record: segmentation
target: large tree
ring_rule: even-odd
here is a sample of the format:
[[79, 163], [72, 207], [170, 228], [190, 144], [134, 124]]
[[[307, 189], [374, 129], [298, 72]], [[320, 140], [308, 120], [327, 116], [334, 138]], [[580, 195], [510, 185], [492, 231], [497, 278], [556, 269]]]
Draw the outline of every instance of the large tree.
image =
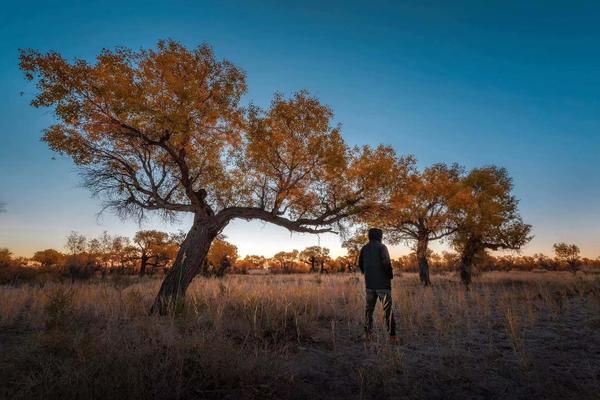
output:
[[473, 263], [476, 256], [484, 253], [486, 249], [495, 250], [505, 249], [518, 250], [533, 238], [530, 234], [531, 226], [523, 222], [518, 210], [518, 201], [512, 193], [513, 183], [506, 169], [493, 166], [472, 169], [462, 180], [461, 198], [453, 204], [457, 218], [458, 229], [453, 238], [454, 247], [460, 252], [460, 265], [461, 279], [468, 290], [471, 279], [471, 272]]
[[419, 270], [420, 281], [426, 286], [431, 284], [429, 272], [428, 251], [430, 242], [448, 237], [456, 231], [456, 226], [451, 204], [460, 192], [460, 179], [463, 169], [457, 165], [435, 164], [420, 171], [415, 168], [413, 163], [406, 176], [398, 173], [395, 188], [389, 201], [381, 206], [378, 212], [374, 214], [376, 219], [384, 230], [387, 239], [393, 243], [404, 242], [413, 242]]
[[189, 284], [197, 274], [214, 238], [234, 219], [256, 219], [275, 224], [293, 231], [316, 233], [331, 231], [336, 223], [365, 209], [377, 194], [387, 157], [394, 157], [392, 149], [350, 149], [343, 141], [338, 128], [331, 125], [332, 111], [305, 92], [298, 92], [289, 99], [277, 94], [266, 111], [252, 105], [245, 110], [239, 105], [246, 88], [245, 74], [229, 61], [216, 59], [210, 47], [205, 45], [190, 50], [175, 41], [159, 41], [156, 48], [134, 51], [129, 49], [103, 50], [93, 63], [79, 59], [69, 62], [56, 52], [43, 53], [26, 49], [20, 53], [20, 66], [27, 79], [36, 81], [38, 92], [31, 105], [51, 108], [59, 121], [45, 130], [43, 139], [53, 150], [70, 156], [81, 170], [88, 188], [105, 199], [105, 207], [112, 208], [122, 217], [133, 216], [141, 219], [149, 209], [169, 218], [179, 213], [192, 214], [193, 221], [172, 268], [163, 281], [152, 311], [166, 314], [183, 296]]

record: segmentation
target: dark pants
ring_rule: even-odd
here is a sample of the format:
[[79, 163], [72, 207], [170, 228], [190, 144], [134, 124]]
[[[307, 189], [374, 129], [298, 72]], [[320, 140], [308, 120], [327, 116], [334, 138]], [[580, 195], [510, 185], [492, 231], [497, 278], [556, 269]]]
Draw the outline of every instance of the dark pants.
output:
[[365, 317], [366, 321], [365, 326], [365, 330], [368, 334], [372, 331], [373, 323], [373, 315], [377, 300], [379, 298], [383, 305], [386, 328], [391, 337], [396, 335], [396, 324], [394, 316], [392, 312], [392, 298], [390, 289], [370, 289], [366, 288], [366, 302]]

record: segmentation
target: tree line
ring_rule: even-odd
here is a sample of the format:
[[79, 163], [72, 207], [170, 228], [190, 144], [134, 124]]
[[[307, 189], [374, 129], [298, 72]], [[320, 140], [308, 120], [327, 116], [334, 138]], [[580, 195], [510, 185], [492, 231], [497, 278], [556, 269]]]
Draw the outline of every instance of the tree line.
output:
[[[144, 219], [149, 211], [170, 220], [183, 213], [193, 215], [193, 224], [178, 244], [178, 250], [153, 304], [152, 312], [166, 314], [181, 301], [191, 281], [206, 268], [208, 254], [226, 226], [234, 219], [257, 220], [278, 225], [291, 231], [308, 233], [339, 232], [355, 242], [369, 225], [383, 228], [392, 242], [413, 242], [422, 283], [429, 286], [429, 243], [445, 239], [458, 251], [461, 276], [468, 288], [473, 263], [487, 250], [519, 249], [531, 239], [531, 226], [522, 221], [507, 170], [491, 165], [467, 171], [459, 165], [437, 164], [420, 170], [412, 156], [399, 156], [392, 147], [383, 145], [348, 146], [343, 139], [340, 125], [333, 123], [333, 111], [305, 90], [287, 97], [277, 92], [267, 108], [241, 102], [247, 91], [245, 72], [230, 61], [217, 59], [208, 44], [189, 49], [174, 40], [159, 41], [155, 48], [103, 50], [92, 63], [81, 58], [70, 62], [56, 52], [43, 53], [30, 49], [20, 51], [20, 67], [26, 79], [35, 83], [36, 93], [31, 105], [50, 109], [57, 121], [45, 129], [42, 138], [52, 150], [71, 158], [82, 173], [84, 185], [103, 200], [103, 207], [124, 218]], [[281, 269], [289, 268], [291, 255], [280, 254]], [[315, 256], [310, 268], [323, 268]]]
[[[14, 257], [7, 248], [0, 248], [0, 282], [7, 283], [22, 280], [34, 279], [38, 273], [60, 276], [73, 280], [104, 278], [111, 275], [164, 276], [169, 270], [177, 255], [184, 233], [170, 233], [153, 230], [143, 230], [137, 232], [132, 239], [118, 235], [111, 235], [106, 232], [96, 238], [87, 238], [78, 232], [71, 232], [66, 238], [64, 251], [49, 249], [36, 251], [31, 258]], [[212, 243], [200, 274], [207, 277], [222, 277], [227, 274], [267, 273], [271, 274], [300, 273], [349, 273], [358, 271], [355, 255], [351, 249], [343, 256], [331, 257], [329, 248], [318, 246], [309, 246], [303, 250], [281, 251], [270, 257], [259, 255], [247, 255], [239, 258], [237, 247], [221, 236]], [[575, 244], [556, 243], [553, 258], [539, 253], [529, 257], [512, 255], [494, 256], [486, 252], [478, 254], [474, 262], [476, 273], [495, 271], [568, 271], [575, 274], [582, 269], [591, 271], [600, 267], [600, 257], [593, 259], [581, 257], [579, 248]], [[446, 250], [440, 254], [428, 250], [426, 257], [433, 273], [456, 273], [460, 264], [460, 253]], [[391, 260], [395, 274], [418, 273], [421, 266], [417, 252], [413, 252]]]

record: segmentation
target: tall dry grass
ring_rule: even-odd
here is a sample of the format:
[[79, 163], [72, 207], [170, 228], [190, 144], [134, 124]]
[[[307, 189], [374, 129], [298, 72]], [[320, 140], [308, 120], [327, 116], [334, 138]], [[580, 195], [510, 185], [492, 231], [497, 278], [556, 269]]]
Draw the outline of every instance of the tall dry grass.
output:
[[[433, 289], [420, 287], [416, 275], [407, 274], [394, 280], [394, 311], [399, 325], [400, 344], [390, 345], [380, 323], [374, 341], [365, 345], [362, 339], [364, 296], [362, 277], [349, 274], [327, 275], [228, 276], [224, 279], [197, 279], [189, 289], [185, 307], [172, 317], [162, 318], [146, 314], [161, 283], [157, 280], [132, 278], [72, 284], [50, 282], [33, 286], [0, 286], [1, 397], [6, 398], [309, 398], [395, 398], [441, 398], [489, 396], [589, 396], [600, 382], [600, 341], [595, 333], [600, 326], [600, 282], [592, 276], [573, 276], [567, 273], [485, 273], [468, 293], [463, 290], [454, 275], [435, 276]], [[380, 306], [376, 321], [382, 322]]]

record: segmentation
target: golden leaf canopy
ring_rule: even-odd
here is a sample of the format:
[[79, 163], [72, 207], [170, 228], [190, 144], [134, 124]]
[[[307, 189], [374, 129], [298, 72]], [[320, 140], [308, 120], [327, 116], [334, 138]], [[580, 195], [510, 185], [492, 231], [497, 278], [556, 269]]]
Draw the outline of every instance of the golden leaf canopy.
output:
[[350, 148], [343, 142], [339, 126], [332, 125], [333, 111], [304, 90], [287, 98], [280, 94], [275, 95], [269, 107], [264, 110], [254, 105], [244, 107], [240, 104], [247, 88], [244, 72], [227, 60], [217, 60], [212, 49], [205, 44], [191, 50], [174, 41], [158, 41], [156, 48], [135, 50], [123, 48], [102, 51], [93, 63], [80, 59], [70, 62], [54, 51], [45, 54], [32, 50], [22, 50], [20, 57], [20, 66], [28, 80], [35, 81], [38, 92], [31, 105], [51, 108], [58, 122], [45, 130], [43, 138], [53, 150], [71, 157], [81, 169], [87, 186], [95, 193], [104, 197], [106, 207], [113, 208], [122, 216], [135, 215], [141, 218], [146, 210], [156, 210], [168, 217], [177, 212], [192, 212], [199, 218], [257, 218], [280, 224], [290, 229], [311, 231], [310, 227], [327, 226], [363, 209], [381, 195], [399, 161], [391, 148]]

